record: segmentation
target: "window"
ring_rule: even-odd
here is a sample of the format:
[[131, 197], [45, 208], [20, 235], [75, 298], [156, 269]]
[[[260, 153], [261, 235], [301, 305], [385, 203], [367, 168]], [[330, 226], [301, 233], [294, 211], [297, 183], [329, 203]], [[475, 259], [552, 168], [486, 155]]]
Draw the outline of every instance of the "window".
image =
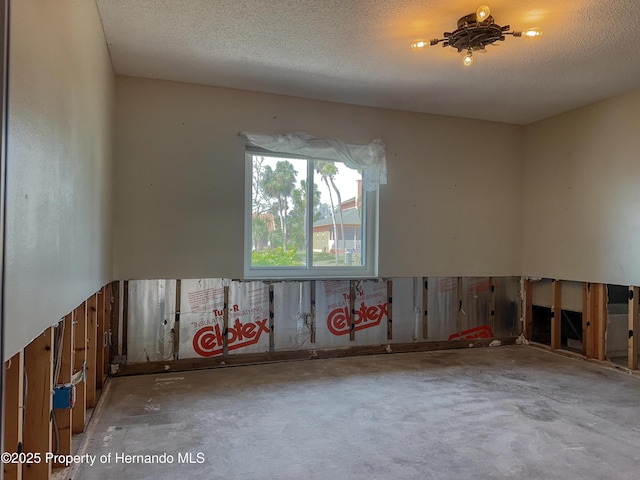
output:
[[377, 191], [365, 192], [362, 186], [362, 171], [348, 166], [340, 161], [319, 159], [296, 155], [268, 152], [248, 146], [246, 157], [245, 278], [288, 278], [369, 277], [377, 275], [377, 236], [378, 200]]

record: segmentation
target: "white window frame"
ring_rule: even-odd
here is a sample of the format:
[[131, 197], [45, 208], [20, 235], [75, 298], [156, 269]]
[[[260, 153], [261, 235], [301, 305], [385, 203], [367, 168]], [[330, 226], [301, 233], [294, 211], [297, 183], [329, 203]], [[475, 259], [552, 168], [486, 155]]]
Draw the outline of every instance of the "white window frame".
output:
[[[312, 160], [338, 162], [315, 157], [276, 153], [260, 149], [256, 147], [247, 147], [245, 154], [245, 203], [244, 207], [245, 217], [244, 244], [244, 278], [255, 280], [272, 280], [321, 279], [344, 278], [352, 279], [369, 278], [376, 278], [378, 273], [379, 203], [378, 191], [367, 192], [363, 190], [362, 195], [363, 212], [362, 217], [362, 245], [364, 265], [358, 266], [313, 266], [312, 262], [313, 252], [313, 222], [309, 222], [306, 238], [307, 265], [296, 267], [260, 267], [251, 265], [252, 239], [252, 191], [253, 155], [259, 155], [275, 158], [287, 158], [308, 160], [307, 165], [307, 180], [311, 178], [311, 182], [306, 184], [310, 187], [313, 183], [315, 173]], [[307, 218], [313, 218], [313, 207], [312, 202], [307, 202]], [[308, 191], [306, 198], [310, 198]]]

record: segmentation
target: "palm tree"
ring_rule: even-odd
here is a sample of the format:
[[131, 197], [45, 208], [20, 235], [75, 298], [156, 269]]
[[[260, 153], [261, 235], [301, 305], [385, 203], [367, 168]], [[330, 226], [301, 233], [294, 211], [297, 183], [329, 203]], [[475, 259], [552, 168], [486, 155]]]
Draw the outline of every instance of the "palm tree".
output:
[[335, 234], [335, 259], [336, 265], [338, 265], [339, 259], [339, 247], [336, 224], [335, 205], [333, 201], [332, 188], [335, 190], [338, 201], [338, 214], [340, 218], [341, 236], [344, 244], [344, 223], [342, 213], [342, 205], [340, 193], [335, 184], [334, 179], [338, 172], [336, 165], [332, 162], [326, 161], [315, 161], [315, 171], [320, 174], [321, 178], [326, 184], [329, 194], [333, 227]]
[[264, 167], [262, 182], [262, 186], [266, 195], [274, 199], [277, 212], [280, 222], [282, 233], [283, 252], [287, 252], [287, 221], [288, 199], [292, 194], [295, 187], [296, 175], [296, 171], [293, 165], [287, 161], [277, 161], [275, 170], [268, 165]]

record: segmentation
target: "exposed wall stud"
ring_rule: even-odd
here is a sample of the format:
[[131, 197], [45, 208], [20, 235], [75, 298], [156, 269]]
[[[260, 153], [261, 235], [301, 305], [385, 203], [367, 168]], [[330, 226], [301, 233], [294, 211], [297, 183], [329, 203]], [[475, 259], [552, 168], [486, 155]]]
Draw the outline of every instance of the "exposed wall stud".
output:
[[128, 338], [128, 315], [129, 293], [129, 282], [125, 280], [123, 283], [123, 310], [122, 333], [122, 343], [121, 348], [122, 362], [126, 363], [127, 350]]
[[[3, 427], [4, 431], [4, 451], [11, 453], [18, 453], [23, 451], [22, 442], [23, 442], [24, 398], [24, 352], [21, 351], [16, 354], [5, 364], [4, 407]], [[22, 463], [3, 462], [3, 468], [4, 480], [22, 480]]]
[[628, 346], [628, 367], [633, 370], [638, 370], [638, 364], [639, 333], [639, 291], [639, 287], [635, 286], [629, 286], [629, 292], [628, 327], [629, 331]]
[[223, 356], [228, 355], [228, 345], [229, 313], [229, 287], [224, 285], [223, 290], [224, 299], [223, 310]]
[[109, 362], [110, 364], [115, 363], [115, 359], [119, 354], [119, 332], [120, 296], [120, 281], [111, 282], [112, 307], [110, 313], [109, 341], [110, 347]]
[[95, 408], [97, 397], [96, 393], [97, 375], [96, 369], [97, 367], [97, 356], [98, 348], [97, 337], [98, 333], [97, 328], [97, 303], [98, 295], [94, 294], [86, 300], [87, 312], [87, 333], [86, 356], [86, 403], [88, 408]]
[[181, 280], [177, 278], [176, 283], [176, 301], [175, 305], [174, 326], [172, 331], [173, 339], [173, 360], [179, 359], [180, 355], [179, 347], [180, 345], [180, 325], [181, 303], [182, 303], [181, 296]]
[[387, 340], [393, 340], [393, 311], [392, 307], [393, 297], [393, 285], [392, 280], [387, 280], [387, 295], [388, 299], [387, 312]]
[[551, 348], [556, 349], [561, 349], [561, 311], [562, 307], [561, 292], [561, 281], [556, 279], [552, 280], [552, 298], [551, 321]]
[[525, 338], [532, 342], [533, 339], [533, 290], [532, 281], [529, 279], [524, 279], [524, 320], [523, 331]]
[[311, 334], [310, 343], [316, 343], [316, 281], [311, 281], [310, 290], [310, 295], [311, 311], [310, 309], [311, 317]]
[[268, 288], [269, 296], [269, 351], [271, 352], [275, 351], [275, 334], [274, 330], [275, 326], [274, 311], [274, 288], [273, 284], [269, 284]]
[[423, 339], [426, 340], [429, 338], [428, 331], [429, 333], [428, 322], [428, 281], [428, 277], [422, 277], [423, 285], [423, 300], [422, 304], [423, 308], [422, 336]]
[[[50, 327], [32, 341], [24, 350], [25, 358], [25, 368], [28, 394], [26, 399], [23, 442], [23, 452], [40, 453], [43, 457], [46, 452], [53, 452], [52, 437], [52, 415], [53, 363], [54, 327]], [[51, 479], [51, 462], [42, 461], [38, 463], [27, 463], [23, 465], [23, 475], [25, 479]]]
[[349, 283], [350, 287], [349, 300], [350, 324], [350, 330], [349, 335], [350, 341], [355, 341], [355, 300], [356, 296], [355, 281], [351, 280]]
[[105, 294], [104, 287], [97, 292], [96, 316], [97, 329], [96, 342], [96, 389], [100, 390], [103, 386], [104, 378], [104, 336], [106, 331], [105, 328]]
[[[71, 383], [75, 362], [74, 355], [74, 348], [75, 344], [74, 335], [75, 326], [74, 311], [64, 317], [63, 321], [59, 324], [58, 328], [63, 328], [62, 343], [60, 346], [61, 350], [59, 357], [60, 364], [54, 374], [54, 386]], [[56, 438], [60, 441], [56, 446], [56, 452], [66, 456], [72, 454], [72, 408], [62, 409], [59, 408], [54, 410], [55, 419], [56, 421], [54, 427], [58, 428]], [[65, 465], [57, 463], [57, 468]]]
[[[87, 338], [87, 323], [86, 302], [75, 309], [75, 336], [74, 340], [75, 348], [74, 375], [81, 373], [85, 370]], [[86, 420], [86, 379], [83, 379], [76, 384], [76, 398], [75, 405], [72, 412], [72, 433], [76, 434], [84, 432]]]

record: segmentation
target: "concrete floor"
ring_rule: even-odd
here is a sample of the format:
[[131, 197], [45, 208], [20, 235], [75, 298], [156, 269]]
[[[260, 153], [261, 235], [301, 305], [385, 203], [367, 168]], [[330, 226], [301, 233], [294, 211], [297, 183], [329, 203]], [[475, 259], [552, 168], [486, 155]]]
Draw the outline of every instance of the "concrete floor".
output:
[[[531, 347], [507, 347], [307, 361], [112, 379], [93, 424], [93, 434], [85, 453], [98, 456], [94, 466], [82, 465], [75, 479], [225, 479], [236, 480], [279, 479], [401, 479], [635, 479], [640, 478], [640, 378]], [[164, 454], [174, 455], [172, 464], [116, 464], [115, 455]], [[194, 463], [180, 463], [179, 454], [191, 453]]]

